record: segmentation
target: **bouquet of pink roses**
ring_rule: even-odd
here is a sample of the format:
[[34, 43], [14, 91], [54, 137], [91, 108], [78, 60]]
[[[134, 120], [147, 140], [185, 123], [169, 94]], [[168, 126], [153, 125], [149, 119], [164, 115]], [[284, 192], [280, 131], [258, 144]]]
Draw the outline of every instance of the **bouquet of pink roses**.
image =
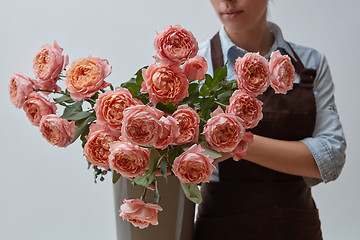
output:
[[[73, 61], [69, 68], [63, 73], [70, 60], [57, 43], [44, 45], [35, 57], [33, 67], [35, 75], [34, 79], [18, 73], [12, 75], [9, 86], [10, 98], [15, 107], [22, 108], [33, 125], [38, 126], [44, 138], [53, 145], [66, 147], [80, 137], [85, 158], [95, 171], [95, 183], [98, 175], [102, 181], [106, 173], [112, 170], [114, 184], [121, 176], [132, 181], [133, 185], [139, 185], [154, 190], [155, 203], [159, 203], [160, 197], [157, 181], [158, 175], [166, 179], [169, 174], [174, 174], [180, 181], [185, 194], [192, 202], [201, 203], [201, 195], [197, 184], [210, 181], [210, 176], [215, 168], [213, 164], [214, 158], [220, 157], [222, 153], [230, 153], [236, 162], [246, 155], [247, 145], [253, 141], [253, 137], [249, 130], [257, 125], [262, 117], [262, 102], [255, 97], [266, 91], [270, 84], [277, 93], [285, 93], [292, 88], [294, 77], [294, 69], [288, 56], [282, 56], [278, 51], [273, 53], [269, 61], [257, 53], [249, 53], [235, 61], [236, 80], [226, 82], [227, 71], [226, 67], [216, 69], [213, 76], [207, 75], [207, 63], [203, 57], [197, 55], [198, 44], [191, 32], [177, 25], [166, 27], [162, 32], [157, 33], [154, 44], [155, 50], [155, 63], [138, 71], [135, 77], [115, 88], [104, 80], [110, 75], [112, 69], [107, 60], [91, 56]], [[120, 209], [120, 216], [142, 229], [150, 224], [157, 225], [157, 213], [163, 209], [157, 204], [143, 202], [145, 193], [138, 199], [125, 199]], [[56, 104], [62, 106], [61, 115], [57, 109]], [[63, 88], [58, 86], [59, 80], [63, 80]]]

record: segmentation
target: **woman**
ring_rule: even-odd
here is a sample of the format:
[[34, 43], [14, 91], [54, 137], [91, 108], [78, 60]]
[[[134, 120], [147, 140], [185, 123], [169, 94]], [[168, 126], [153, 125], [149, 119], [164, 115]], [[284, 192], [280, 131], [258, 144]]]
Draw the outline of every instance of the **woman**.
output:
[[270, 88], [258, 98], [264, 103], [263, 108], [264, 117], [257, 126], [250, 131], [254, 134], [254, 143], [249, 146], [245, 159], [235, 163], [227, 154], [215, 161], [219, 163], [210, 183], [202, 185], [203, 201], [199, 207], [194, 239], [277, 239], [322, 239], [318, 212], [311, 195], [311, 186], [323, 181], [327, 182], [338, 178], [345, 161], [345, 140], [334, 102], [334, 89], [326, 58], [313, 49], [286, 42], [278, 26], [267, 21], [268, 0], [210, 0], [223, 25], [218, 34], [200, 46], [199, 54], [205, 57], [209, 64], [210, 72], [227, 62], [228, 72], [227, 80], [235, 79], [234, 68], [235, 59], [242, 56], [247, 52], [257, 52], [269, 59], [271, 52], [277, 50], [290, 56], [297, 73], [294, 88], [285, 95], [277, 94]]

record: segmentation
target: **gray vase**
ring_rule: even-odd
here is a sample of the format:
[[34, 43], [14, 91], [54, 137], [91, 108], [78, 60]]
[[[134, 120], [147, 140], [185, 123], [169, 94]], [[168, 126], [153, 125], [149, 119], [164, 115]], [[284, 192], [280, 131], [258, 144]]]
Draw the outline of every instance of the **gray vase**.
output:
[[[155, 226], [151, 225], [147, 228], [143, 229], [139, 229], [119, 216], [119, 209], [124, 198], [131, 199], [140, 197], [144, 188], [137, 186], [132, 186], [129, 180], [121, 177], [113, 187], [116, 216], [117, 240], [150, 240], [154, 239], [159, 240], [191, 240], [194, 226], [194, 220], [195, 204], [186, 198], [183, 192], [178, 179], [174, 176], [168, 176], [168, 180], [167, 184], [162, 176], [158, 178], [158, 187], [161, 198], [159, 205], [164, 209], [158, 215], [159, 225]], [[146, 195], [145, 202], [151, 203], [155, 203], [153, 197], [154, 192], [148, 189]]]

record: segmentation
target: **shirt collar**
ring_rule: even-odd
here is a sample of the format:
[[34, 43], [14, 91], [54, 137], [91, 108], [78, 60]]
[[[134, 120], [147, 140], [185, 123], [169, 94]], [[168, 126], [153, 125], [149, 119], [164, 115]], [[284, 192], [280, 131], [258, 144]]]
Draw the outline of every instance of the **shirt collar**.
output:
[[[222, 46], [222, 50], [224, 58], [224, 62], [228, 61], [233, 65], [237, 57], [241, 57], [247, 53], [247, 51], [235, 45], [231, 40], [226, 33], [224, 29], [224, 25], [220, 28], [219, 35]], [[271, 52], [275, 51], [280, 48], [284, 49], [287, 54], [291, 56], [289, 57], [295, 58], [294, 54], [289, 45], [284, 39], [280, 28], [275, 24], [271, 22], [267, 22], [267, 25], [270, 33], [274, 36], [275, 40], [270, 50], [265, 56], [268, 60], [269, 59]]]

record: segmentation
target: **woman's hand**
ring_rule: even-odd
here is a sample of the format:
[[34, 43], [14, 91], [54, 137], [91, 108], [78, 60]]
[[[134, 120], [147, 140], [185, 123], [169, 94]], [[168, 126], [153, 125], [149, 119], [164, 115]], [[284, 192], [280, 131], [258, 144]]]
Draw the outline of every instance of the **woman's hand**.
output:
[[314, 158], [313, 158], [312, 154], [306, 145], [300, 141], [292, 141], [278, 140], [270, 138], [254, 135], [254, 142], [249, 145], [245, 159], [252, 162], [265, 167], [281, 172], [294, 175], [302, 176], [306, 177], [321, 178], [320, 172]]
[[[321, 178], [321, 176], [317, 165], [310, 151], [305, 144], [299, 141], [290, 141], [278, 140], [260, 136], [254, 134], [254, 142], [249, 145], [246, 156], [242, 161], [246, 160], [271, 169], [285, 173], [308, 177]], [[221, 157], [214, 159], [214, 163], [218, 163], [232, 157], [230, 153], [222, 153]]]

